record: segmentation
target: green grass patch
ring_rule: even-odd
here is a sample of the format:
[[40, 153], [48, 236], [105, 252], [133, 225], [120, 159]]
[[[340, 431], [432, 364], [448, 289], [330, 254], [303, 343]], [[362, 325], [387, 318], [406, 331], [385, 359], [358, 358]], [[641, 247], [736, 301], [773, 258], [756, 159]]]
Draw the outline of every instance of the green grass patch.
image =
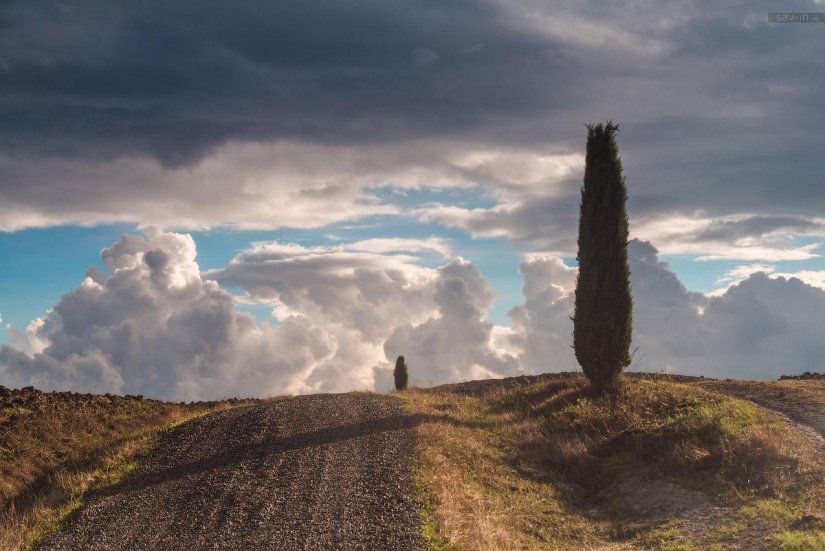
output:
[[793, 530], [785, 531], [772, 535], [766, 548], [771, 551], [802, 551], [825, 550], [825, 532], [820, 531], [814, 533]]

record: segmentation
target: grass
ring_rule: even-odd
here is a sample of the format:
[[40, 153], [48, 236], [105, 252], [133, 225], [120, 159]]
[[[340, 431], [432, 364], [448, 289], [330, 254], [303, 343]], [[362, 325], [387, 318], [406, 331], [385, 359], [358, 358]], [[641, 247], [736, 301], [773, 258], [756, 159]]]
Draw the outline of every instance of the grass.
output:
[[799, 551], [815, 549], [825, 549], [825, 532], [809, 533], [797, 531], [782, 531], [771, 538], [767, 547], [771, 550], [778, 550]]
[[[680, 551], [696, 549], [825, 549], [825, 466], [820, 452], [777, 417], [748, 403], [703, 389], [701, 384], [687, 384], [641, 375], [625, 382], [616, 396], [594, 394], [580, 375], [563, 374], [501, 381], [474, 382], [423, 389], [414, 387], [399, 393], [418, 422], [420, 453], [415, 473], [423, 509], [423, 534], [433, 550], [648, 549]], [[237, 400], [185, 405], [127, 397], [38, 392], [32, 388], [12, 391], [0, 387], [0, 549], [17, 550], [60, 528], [90, 493], [112, 486], [133, 471], [164, 429], [193, 417], [242, 403]], [[754, 383], [760, 391], [825, 405], [825, 382], [792, 380]], [[646, 510], [633, 510], [654, 494], [662, 499]]]
[[161, 430], [203, 414], [245, 403], [237, 400], [199, 403], [185, 405], [148, 400], [141, 397], [66, 393], [42, 393], [30, 387], [22, 390], [10, 390], [0, 387], [0, 520], [0, 549], [11, 551], [27, 547], [47, 534], [60, 528], [67, 518], [83, 504], [84, 495], [115, 484], [135, 469], [139, 458], [151, 449]]
[[[505, 381], [477, 382], [425, 389], [415, 388], [396, 394], [405, 399], [410, 412], [417, 416], [421, 457], [416, 477], [429, 505], [424, 516], [424, 532], [434, 549], [479, 550], [530, 549], [726, 549], [734, 548], [825, 549], [822, 520], [825, 516], [825, 490], [820, 486], [825, 470], [821, 455], [809, 442], [775, 416], [744, 401], [709, 392], [696, 386], [654, 378], [626, 380], [617, 396], [594, 395], [582, 377], [571, 374]], [[649, 511], [633, 509], [653, 498]]]

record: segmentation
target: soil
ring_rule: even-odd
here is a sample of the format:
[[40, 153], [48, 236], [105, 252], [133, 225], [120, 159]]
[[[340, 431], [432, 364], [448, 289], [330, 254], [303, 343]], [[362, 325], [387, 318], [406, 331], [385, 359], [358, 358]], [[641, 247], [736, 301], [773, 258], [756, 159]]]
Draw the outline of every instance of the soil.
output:
[[363, 393], [305, 396], [273, 400], [212, 414], [186, 423], [165, 434], [153, 455], [120, 486], [91, 500], [60, 534], [54, 534], [36, 549], [63, 550], [132, 550], [229, 549], [264, 550], [379, 549], [412, 550], [424, 549], [410, 463], [414, 455], [413, 425], [397, 398]]
[[635, 475], [617, 485], [611, 492], [625, 508], [624, 512], [631, 521], [628, 528], [643, 527], [671, 520], [677, 520], [680, 528], [680, 540], [695, 538], [718, 525], [730, 511], [728, 507], [724, 506], [702, 491], [686, 488], [667, 480], [639, 475]]

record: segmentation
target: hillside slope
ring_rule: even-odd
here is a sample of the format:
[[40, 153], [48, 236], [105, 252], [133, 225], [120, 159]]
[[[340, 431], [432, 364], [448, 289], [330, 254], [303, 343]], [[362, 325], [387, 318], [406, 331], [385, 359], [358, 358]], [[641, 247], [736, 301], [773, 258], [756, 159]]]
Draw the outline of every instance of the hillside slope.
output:
[[[32, 503], [62, 503], [64, 487], [94, 489], [81, 500], [70, 496], [70, 509], [85, 504], [61, 533], [50, 536], [38, 549], [265, 549], [594, 549], [825, 549], [825, 425], [825, 380], [728, 381], [632, 373], [620, 396], [593, 395], [581, 375], [569, 373], [461, 383], [426, 389], [412, 388], [393, 397], [359, 393], [279, 398], [229, 410], [240, 401], [183, 406], [127, 397], [37, 393], [32, 389], [5, 392], [0, 413], [4, 446], [2, 482], [7, 498], [6, 520], [24, 522]], [[216, 409], [224, 410], [187, 422], [146, 441], [160, 426]], [[135, 465], [135, 445], [153, 451]]]
[[[818, 445], [819, 434], [798, 422], [815, 421], [816, 415], [804, 417], [800, 412], [823, 413], [825, 386], [821, 381], [716, 381], [632, 373], [619, 396], [593, 395], [582, 375], [569, 373], [470, 382], [427, 389], [411, 389], [403, 393], [408, 409], [422, 421], [418, 426], [422, 456], [418, 480], [430, 493], [425, 530], [434, 548], [463, 550], [544, 549], [572, 550], [599, 549], [825, 549], [825, 455]], [[788, 410], [784, 415], [733, 396], [746, 391], [763, 403]]]
[[208, 412], [233, 407], [247, 402], [239, 400], [177, 404], [144, 399], [139, 396], [96, 395], [65, 392], [43, 393], [31, 387], [13, 390], [0, 386], [0, 549], [13, 550], [58, 527], [66, 516], [81, 506], [84, 493], [113, 484], [135, 467], [137, 458], [151, 447], [161, 429]]
[[85, 507], [64, 532], [50, 537], [36, 549], [94, 549], [166, 550], [193, 549], [365, 550], [388, 549], [403, 551], [423, 548], [409, 465], [413, 454], [412, 427], [397, 398], [360, 393], [274, 399], [205, 416], [182, 425], [165, 435], [156, 449], [135, 474]]

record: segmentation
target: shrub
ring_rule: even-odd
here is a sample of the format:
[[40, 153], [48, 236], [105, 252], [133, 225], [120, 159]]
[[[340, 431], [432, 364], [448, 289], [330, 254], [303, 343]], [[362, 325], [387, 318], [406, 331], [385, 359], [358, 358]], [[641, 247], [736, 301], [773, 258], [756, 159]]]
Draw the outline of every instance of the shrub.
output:
[[397, 359], [394, 371], [395, 390], [403, 390], [407, 388], [408, 382], [408, 369], [403, 355], [400, 355]]

